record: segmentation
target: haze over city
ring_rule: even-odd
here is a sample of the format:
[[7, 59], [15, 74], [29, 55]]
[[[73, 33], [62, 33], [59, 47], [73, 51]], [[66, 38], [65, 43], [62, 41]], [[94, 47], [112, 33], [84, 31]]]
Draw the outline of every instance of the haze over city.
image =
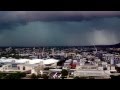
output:
[[120, 11], [0, 11], [0, 46], [71, 46], [90, 45], [94, 45], [92, 44], [99, 45], [106, 45], [115, 44], [120, 42], [120, 37], [119, 39], [120, 33], [119, 31], [120, 27]]

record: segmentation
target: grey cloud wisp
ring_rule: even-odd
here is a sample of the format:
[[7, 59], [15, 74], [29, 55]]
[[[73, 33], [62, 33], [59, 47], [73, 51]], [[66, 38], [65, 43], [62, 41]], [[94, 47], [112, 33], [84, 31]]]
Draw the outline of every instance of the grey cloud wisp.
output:
[[115, 44], [120, 42], [119, 36], [120, 34], [120, 12], [118, 11], [0, 11], [0, 46], [49, 46], [53, 45], [60, 46], [66, 45], [64, 46], [83, 45], [92, 45], [93, 43], [97, 45], [102, 45]]

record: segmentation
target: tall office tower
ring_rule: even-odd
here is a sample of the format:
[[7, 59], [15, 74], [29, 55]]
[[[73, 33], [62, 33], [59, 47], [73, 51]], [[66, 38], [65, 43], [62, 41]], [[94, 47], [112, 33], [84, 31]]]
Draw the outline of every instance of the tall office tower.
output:
[[114, 57], [111, 57], [110, 64], [113, 65], [114, 63]]

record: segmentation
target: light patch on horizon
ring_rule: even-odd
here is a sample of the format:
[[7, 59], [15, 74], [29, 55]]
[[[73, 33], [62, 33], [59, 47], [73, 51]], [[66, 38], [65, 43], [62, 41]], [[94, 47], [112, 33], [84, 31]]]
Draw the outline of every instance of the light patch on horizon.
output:
[[90, 42], [93, 46], [93, 44], [98, 45], [109, 45], [116, 44], [120, 41], [117, 39], [117, 37], [114, 32], [106, 30], [93, 30], [93, 33], [89, 34], [91, 35], [89, 36], [93, 38], [89, 41], [92, 41]]

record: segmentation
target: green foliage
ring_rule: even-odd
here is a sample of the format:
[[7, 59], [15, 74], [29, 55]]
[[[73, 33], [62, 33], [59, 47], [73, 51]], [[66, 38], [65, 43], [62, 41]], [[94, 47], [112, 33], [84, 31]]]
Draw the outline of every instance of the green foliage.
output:
[[33, 74], [29, 77], [32, 79], [38, 79], [37, 75]]
[[111, 76], [110, 75], [111, 79], [118, 79], [119, 80], [120, 79], [120, 75], [116, 76], [112, 75]]
[[46, 68], [43, 69], [45, 70], [49, 70], [51, 68], [48, 67]]
[[65, 79], [65, 77], [63, 76], [60, 78]]
[[50, 77], [46, 74], [43, 74], [42, 77], [44, 79], [48, 79]]
[[118, 67], [116, 66], [115, 68], [118, 73], [120, 73], [120, 67]]
[[0, 79], [21, 79], [22, 77], [26, 77], [26, 74], [25, 73], [17, 72], [15, 73], [10, 73], [8, 74], [4, 73], [0, 73]]
[[39, 74], [38, 73], [37, 78], [41, 78], [42, 76], [43, 75]]
[[73, 78], [75, 79], [79, 79], [81, 78], [77, 76], [75, 77]]
[[7, 75], [5, 73], [1, 73], [0, 71], [0, 79], [2, 79]]
[[95, 77], [91, 76], [89, 76], [89, 79], [95, 79]]
[[62, 73], [62, 77], [66, 77], [68, 75], [68, 71], [64, 69], [60, 72]]
[[[76, 79], [86, 79], [90, 77], [81, 77], [77, 76], [73, 78]], [[91, 76], [90, 79], [92, 79]]]

